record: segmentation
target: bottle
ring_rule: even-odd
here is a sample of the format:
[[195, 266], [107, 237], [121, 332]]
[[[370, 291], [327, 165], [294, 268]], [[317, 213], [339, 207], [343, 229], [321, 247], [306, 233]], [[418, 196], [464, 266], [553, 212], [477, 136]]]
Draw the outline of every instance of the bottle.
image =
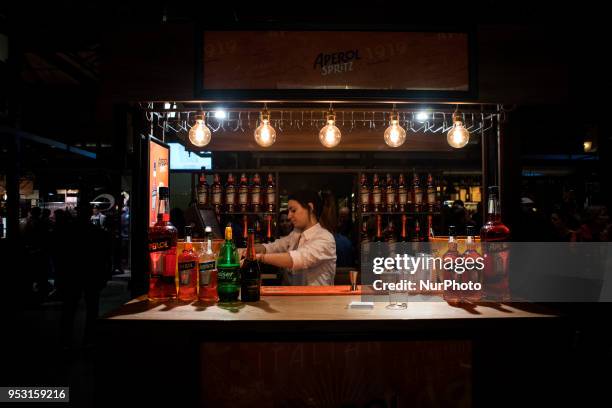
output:
[[[456, 261], [460, 256], [457, 245], [455, 227], [453, 226], [449, 226], [449, 232], [448, 249], [442, 257], [443, 263], [443, 271], [442, 275], [445, 281], [455, 281], [461, 283], [461, 274], [455, 273], [455, 265]], [[459, 302], [461, 299], [461, 291], [451, 287], [444, 290], [443, 297], [445, 301], [452, 303]]]
[[423, 193], [420, 184], [420, 180], [418, 174], [415, 172], [413, 176], [412, 191], [412, 195], [413, 195], [412, 199], [415, 213], [422, 211], [422, 197]]
[[480, 232], [484, 261], [483, 288], [486, 294], [487, 299], [499, 301], [506, 301], [510, 299], [508, 268], [509, 249], [505, 243], [510, 240], [510, 229], [501, 221], [501, 212], [499, 198], [499, 186], [489, 186], [488, 193], [487, 221], [482, 227]]
[[362, 173], [360, 183], [360, 192], [361, 212], [369, 212], [371, 204], [371, 193], [368, 185], [367, 184], [367, 178], [366, 174]]
[[256, 244], [260, 244], [262, 240], [263, 235], [262, 230], [262, 226], [260, 220], [258, 216], [257, 215], [253, 224], [254, 230], [254, 236], [255, 242]]
[[368, 229], [368, 223], [366, 219], [365, 218], [362, 222], [361, 231], [361, 242], [369, 242]]
[[400, 242], [404, 242], [408, 241], [407, 236], [407, 216], [406, 214], [402, 214], [401, 219], [401, 227]]
[[211, 187], [211, 200], [213, 208], [216, 214], [220, 214], [222, 207], [222, 197], [223, 193], [221, 184], [219, 174], [214, 174], [213, 183]]
[[237, 302], [240, 290], [240, 260], [234, 243], [232, 237], [232, 229], [229, 224], [225, 230], [225, 241], [220, 250], [217, 260], [218, 284], [217, 289], [220, 302]]
[[476, 230], [474, 226], [470, 225], [466, 227], [466, 249], [463, 255], [463, 259], [472, 259], [471, 263], [474, 268], [466, 269], [462, 276], [462, 282], [469, 284], [471, 282], [473, 289], [466, 290], [462, 291], [462, 299], [471, 302], [475, 302], [481, 300], [483, 296], [483, 291], [473, 286], [477, 283], [482, 285], [483, 270], [478, 268], [478, 259], [482, 257], [480, 255], [476, 250], [476, 244], [475, 240]]
[[226, 211], [230, 213], [236, 212], [236, 201], [237, 191], [233, 174], [229, 172], [226, 185], [225, 196]]
[[413, 234], [411, 240], [413, 242], [420, 242], [423, 240], [422, 237], [420, 225], [418, 218], [416, 218], [415, 221]]
[[382, 191], [379, 180], [378, 174], [374, 174], [373, 178], [372, 195], [372, 205], [374, 212], [378, 212], [382, 211]]
[[262, 208], [261, 197], [261, 182], [259, 174], [255, 173], [253, 177], [252, 182], [250, 189], [251, 201], [251, 207], [253, 212], [260, 212]]
[[238, 191], [238, 195], [240, 210], [243, 213], [248, 211], [249, 193], [249, 188], [248, 186], [246, 174], [242, 172], [241, 176]]
[[241, 247], [246, 247], [246, 246], [248, 242], [248, 217], [247, 215], [243, 215], [242, 220], [242, 243]]
[[199, 278], [198, 283], [199, 287], [198, 294], [198, 299], [205, 301], [210, 301], [215, 302], [218, 300], [217, 287], [217, 279], [216, 258], [212, 248], [212, 230], [210, 226], [205, 227], [205, 234], [206, 244], [199, 256]]
[[240, 270], [241, 280], [241, 302], [254, 302], [260, 300], [261, 276], [259, 263], [256, 258], [255, 247], [255, 235], [253, 229], [250, 229], [248, 233], [248, 241], [246, 253], [246, 258]]
[[266, 236], [265, 241], [266, 243], [270, 243], [274, 241], [274, 236], [272, 232], [272, 215], [270, 214], [266, 216], [266, 225], [267, 223], [266, 230]]
[[157, 221], [153, 226], [149, 228], [148, 237], [148, 245], [150, 262], [149, 271], [149, 286], [148, 297], [151, 299], [171, 299], [176, 298], [176, 286], [175, 282], [177, 262], [177, 240], [178, 236], [177, 229], [170, 223], [169, 208], [169, 191], [168, 187], [159, 187], [159, 197], [157, 211]]
[[395, 211], [396, 205], [396, 188], [391, 174], [387, 172], [386, 179], [386, 211], [391, 212]]
[[395, 231], [395, 227], [392, 219], [390, 218], [388, 222], [387, 226], [385, 230], [385, 241], [388, 242], [396, 242]]
[[273, 175], [270, 172], [267, 177], [266, 196], [266, 212], [274, 212], [276, 207], [276, 188]]
[[199, 260], [197, 255], [193, 249], [192, 239], [191, 241], [192, 229], [190, 226], [185, 226], [185, 241], [184, 248], [178, 259], [178, 299], [182, 301], [192, 301], [196, 299], [198, 286], [197, 284]]
[[381, 215], [376, 215], [376, 235], [374, 239], [374, 242], [383, 242], [382, 227], [382, 219]]
[[408, 189], [405, 178], [404, 174], [400, 174], [399, 179], [398, 191], [399, 211], [404, 212], [408, 211], [409, 205], [408, 207], [409, 202], [408, 197]]
[[204, 173], [200, 173], [198, 186], [197, 190], [198, 200], [198, 205], [203, 208], [208, 208], [210, 196], [209, 186], [207, 182], [206, 177]]
[[435, 211], [436, 207], [436, 191], [431, 173], [429, 173], [427, 177], [427, 184], [426, 188], [427, 200], [427, 209], [430, 213], [431, 212]]

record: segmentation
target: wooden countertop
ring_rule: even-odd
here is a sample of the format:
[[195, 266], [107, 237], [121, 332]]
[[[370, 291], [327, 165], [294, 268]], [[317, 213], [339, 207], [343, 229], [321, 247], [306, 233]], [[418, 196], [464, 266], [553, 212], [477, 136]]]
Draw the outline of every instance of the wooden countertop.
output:
[[452, 306], [442, 301], [419, 301], [409, 302], [406, 310], [386, 310], [387, 302], [376, 302], [373, 309], [348, 309], [348, 303], [361, 300], [359, 295], [326, 296], [314, 295], [309, 296], [295, 295], [263, 296], [259, 302], [224, 305], [196, 302], [189, 304], [174, 301], [162, 302], [148, 301], [144, 296], [133, 300], [106, 316], [101, 320], [114, 321], [183, 321], [206, 322], [227, 322], [314, 321], [387, 321], [391, 320], [409, 322], [440, 321], [471, 321], [521, 319], [537, 320], [558, 317], [549, 311], [545, 311], [541, 306], [530, 304], [497, 304], [487, 303], [458, 307]]

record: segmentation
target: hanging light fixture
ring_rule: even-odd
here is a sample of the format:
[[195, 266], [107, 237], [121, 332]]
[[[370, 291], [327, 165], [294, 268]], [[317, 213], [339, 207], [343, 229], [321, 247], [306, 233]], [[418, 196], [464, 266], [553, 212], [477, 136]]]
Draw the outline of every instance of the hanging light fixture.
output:
[[327, 125], [322, 128], [319, 133], [319, 138], [322, 145], [328, 148], [332, 148], [336, 146], [340, 143], [341, 139], [341, 133], [339, 129], [335, 126], [335, 122], [336, 116], [333, 112], [331, 105], [326, 117], [327, 119]]
[[192, 144], [198, 147], [202, 147], [208, 145], [211, 140], [211, 131], [207, 126], [204, 121], [205, 115], [203, 111], [202, 115], [196, 115], [196, 122], [191, 128], [189, 132], [189, 139]]
[[270, 120], [270, 114], [267, 109], [267, 105], [264, 105], [264, 109], [261, 113], [261, 123], [259, 127], [255, 130], [254, 135], [255, 140], [257, 144], [263, 147], [269, 147], [275, 143], [276, 136], [276, 132], [274, 128], [269, 124]]
[[454, 148], [462, 148], [468, 144], [469, 140], [469, 134], [468, 130], [464, 126], [462, 117], [456, 110], [452, 116], [453, 121], [453, 125], [451, 129], [447, 135], [447, 141], [450, 146]]
[[390, 126], [385, 130], [384, 135], [384, 140], [387, 145], [394, 148], [401, 146], [405, 142], [406, 138], [406, 132], [404, 128], [399, 125], [399, 115], [394, 105], [390, 118]]

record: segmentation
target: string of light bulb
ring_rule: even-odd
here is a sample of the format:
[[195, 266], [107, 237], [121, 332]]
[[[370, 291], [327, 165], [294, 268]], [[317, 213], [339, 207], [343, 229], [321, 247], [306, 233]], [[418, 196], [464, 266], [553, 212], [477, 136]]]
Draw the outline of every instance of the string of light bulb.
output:
[[382, 138], [386, 144], [393, 148], [401, 146], [409, 139], [408, 132], [417, 133], [446, 133], [448, 144], [454, 148], [461, 148], [469, 144], [470, 134], [486, 131], [494, 127], [494, 113], [459, 112], [457, 107], [452, 114], [448, 111], [426, 110], [408, 110], [398, 111], [395, 104], [390, 112], [386, 110], [347, 110], [335, 111], [331, 105], [327, 111], [313, 110], [269, 110], [266, 103], [261, 110], [230, 110], [221, 112], [213, 110], [205, 111], [182, 110], [172, 111], [150, 111], [147, 115], [148, 121], [155, 122], [167, 132], [181, 133], [188, 132], [190, 142], [197, 147], [203, 147], [210, 143], [213, 134], [219, 132], [245, 132], [255, 127], [253, 134], [255, 142], [262, 147], [269, 147], [276, 141], [277, 133], [291, 128], [301, 130], [308, 127], [318, 129], [319, 139], [322, 145], [329, 148], [337, 146], [342, 141], [342, 132], [366, 127], [370, 131], [377, 131], [381, 127], [386, 127]]

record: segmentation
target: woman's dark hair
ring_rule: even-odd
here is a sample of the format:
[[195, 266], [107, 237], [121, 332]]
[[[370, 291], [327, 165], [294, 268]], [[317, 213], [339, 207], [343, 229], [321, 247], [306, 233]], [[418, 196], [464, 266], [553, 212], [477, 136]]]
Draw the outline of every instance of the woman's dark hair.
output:
[[313, 208], [312, 213], [313, 213], [322, 227], [333, 233], [334, 233], [337, 227], [335, 197], [328, 191], [320, 193], [310, 190], [299, 190], [289, 195], [287, 199], [296, 201], [304, 208], [311, 212], [310, 208], [308, 204], [312, 202]]

